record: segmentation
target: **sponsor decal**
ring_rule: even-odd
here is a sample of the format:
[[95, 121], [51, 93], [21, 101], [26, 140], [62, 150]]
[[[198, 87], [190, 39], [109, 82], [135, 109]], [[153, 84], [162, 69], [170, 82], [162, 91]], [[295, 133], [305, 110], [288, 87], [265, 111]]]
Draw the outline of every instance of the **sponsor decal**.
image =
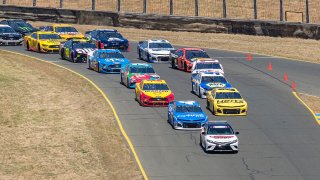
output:
[[82, 49], [76, 49], [77, 54], [78, 53], [87, 54], [92, 51], [94, 51], [94, 49], [92, 48], [84, 48]]
[[202, 114], [187, 114], [185, 115], [180, 115], [176, 117], [181, 118], [195, 117], [200, 118], [204, 117], [204, 115]]
[[233, 136], [224, 136], [218, 135], [220, 136], [216, 135], [218, 136], [209, 136], [210, 138], [221, 139], [230, 139], [235, 137]]
[[244, 103], [244, 101], [242, 100], [217, 100], [217, 104], [226, 103]]
[[205, 85], [211, 88], [218, 87], [216, 88], [221, 88], [227, 86], [225, 84], [221, 83], [208, 83]]

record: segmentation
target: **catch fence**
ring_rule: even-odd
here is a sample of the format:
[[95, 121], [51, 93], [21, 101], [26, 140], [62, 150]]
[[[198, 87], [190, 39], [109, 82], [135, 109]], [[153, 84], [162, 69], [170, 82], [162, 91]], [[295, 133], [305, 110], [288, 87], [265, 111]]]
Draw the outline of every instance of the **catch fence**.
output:
[[195, 16], [219, 18], [246, 19], [274, 20], [277, 21], [301, 22], [310, 23], [320, 23], [320, 0], [2, 0], [2, 4], [9, 5], [28, 6], [45, 7], [88, 10], [111, 11], [122, 13], [135, 13], [154, 14], [165, 15], [188, 16]]

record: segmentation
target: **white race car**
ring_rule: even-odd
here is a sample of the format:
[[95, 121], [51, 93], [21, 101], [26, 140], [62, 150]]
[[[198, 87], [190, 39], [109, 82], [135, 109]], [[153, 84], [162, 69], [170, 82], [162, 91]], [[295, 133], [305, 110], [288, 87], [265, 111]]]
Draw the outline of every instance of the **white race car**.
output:
[[193, 74], [191, 78], [192, 88], [192, 92], [199, 96], [201, 98], [206, 98], [207, 91], [209, 91], [213, 89], [214, 88], [230, 88], [232, 87], [230, 83], [228, 83], [223, 74], [219, 73], [205, 72], [200, 72], [202, 73]]
[[139, 58], [148, 62], [159, 62], [163, 61], [167, 62], [169, 61], [169, 57], [172, 51], [173, 52], [174, 52], [174, 48], [173, 47], [170, 43], [169, 41], [160, 39], [161, 40], [150, 40], [140, 41], [137, 47], [137, 51]]
[[211, 72], [224, 74], [224, 70], [222, 65], [220, 64], [218, 60], [212, 59], [206, 59], [204, 60], [197, 60], [193, 62], [192, 71], [191, 69], [192, 74], [194, 74], [202, 72]]
[[230, 125], [225, 121], [209, 121], [209, 122], [205, 124], [200, 135], [200, 143], [205, 152], [212, 151], [228, 151], [236, 153], [238, 152], [238, 144], [239, 144], [237, 136], [240, 132], [234, 132], [234, 131]]

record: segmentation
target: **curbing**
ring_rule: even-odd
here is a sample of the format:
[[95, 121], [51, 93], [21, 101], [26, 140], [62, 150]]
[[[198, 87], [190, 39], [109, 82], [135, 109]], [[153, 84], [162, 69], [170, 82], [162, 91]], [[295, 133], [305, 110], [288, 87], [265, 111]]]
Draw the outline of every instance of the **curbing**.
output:
[[295, 97], [309, 110], [318, 124], [319, 126], [320, 124], [320, 119], [319, 121], [317, 115], [319, 114], [314, 113], [314, 112], [302, 99], [298, 96], [297, 92], [292, 92]]
[[0, 50], [1, 51], [18, 55], [24, 56], [32, 59], [50, 64], [55, 66], [69, 71], [70, 72], [75, 74], [89, 82], [92, 85], [99, 91], [111, 108], [116, 120], [120, 130], [122, 134], [126, 140], [135, 159], [143, 176], [145, 180], [148, 180], [148, 177], [143, 167], [137, 154], [131, 141], [129, 137], [125, 131], [117, 113], [114, 107], [109, 99], [105, 93], [91, 80], [83, 75], [63, 66], [56, 64], [52, 62], [46, 61], [42, 59], [19, 53], [6, 50]]

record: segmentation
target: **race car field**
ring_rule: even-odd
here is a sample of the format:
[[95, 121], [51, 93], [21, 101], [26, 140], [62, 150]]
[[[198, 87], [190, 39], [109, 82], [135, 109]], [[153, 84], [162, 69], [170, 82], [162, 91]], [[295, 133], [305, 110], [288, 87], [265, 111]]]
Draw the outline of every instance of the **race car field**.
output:
[[0, 111], [0, 179], [143, 179], [132, 157], [115, 122], [112, 111], [101, 95], [92, 85], [73, 73], [46, 63], [37, 61], [31, 58], [5, 52], [0, 50], [0, 92], [1, 96]]
[[[231, 84], [239, 90], [248, 103], [248, 114], [244, 117], [215, 117], [209, 111], [205, 110], [210, 120], [227, 120], [232, 126], [235, 131], [239, 131], [239, 154], [206, 154], [199, 144], [199, 132], [193, 131], [174, 131], [167, 121], [167, 108], [157, 108], [141, 107], [134, 99], [135, 95], [133, 90], [127, 88], [120, 84], [120, 74], [101, 74], [88, 70], [86, 64], [76, 64], [61, 60], [57, 54], [40, 54], [26, 51], [21, 47], [2, 47], [0, 48], [37, 57], [69, 68], [87, 77], [96, 83], [107, 95], [113, 103], [127, 133], [131, 139], [147, 175], [151, 179], [243, 179], [286, 179], [290, 180], [301, 179], [318, 179], [320, 175], [319, 169], [320, 165], [320, 157], [318, 152], [320, 151], [319, 126], [310, 113], [292, 94], [290, 86], [282, 81], [282, 77], [285, 70], [289, 73], [289, 78], [297, 81], [298, 89], [303, 89], [308, 92], [314, 91], [319, 83], [319, 71], [320, 65], [269, 57], [253, 55], [253, 62], [248, 62], [245, 58], [247, 54], [224, 51], [205, 49], [211, 57], [218, 57], [224, 68], [227, 78]], [[190, 74], [170, 68], [170, 64], [154, 64], [154, 68], [161, 78], [166, 80], [170, 88], [175, 94], [175, 98], [179, 100], [198, 100], [204, 110], [207, 102], [199, 98], [191, 93]], [[140, 62], [135, 51], [123, 53], [132, 62]], [[269, 61], [273, 63], [274, 68], [271, 73], [266, 68]], [[131, 49], [135, 49], [137, 44], [131, 41]]]

